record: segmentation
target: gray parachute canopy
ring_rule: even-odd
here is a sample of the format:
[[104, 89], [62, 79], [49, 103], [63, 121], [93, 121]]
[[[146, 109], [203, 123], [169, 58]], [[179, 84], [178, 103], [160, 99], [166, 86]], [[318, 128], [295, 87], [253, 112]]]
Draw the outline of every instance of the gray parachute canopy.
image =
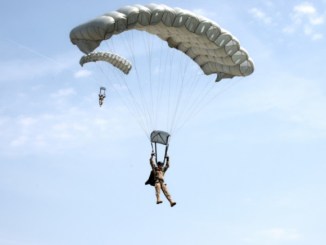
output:
[[91, 62], [104, 61], [109, 63], [116, 67], [126, 74], [128, 74], [132, 66], [130, 62], [122, 57], [112, 53], [106, 52], [94, 52], [90, 53], [81, 57], [80, 61], [80, 65], [82, 66], [86, 63]]
[[214, 22], [206, 18], [186, 10], [178, 8], [173, 8], [159, 4], [149, 4], [147, 5], [138, 5], [126, 6], [98, 17], [73, 29], [70, 34], [70, 38], [72, 43], [78, 46], [81, 51], [87, 54], [91, 52], [97, 48], [103, 40], [109, 39], [114, 35], [130, 30], [141, 30], [156, 35], [167, 42], [171, 48], [175, 48], [183, 52], [196, 62], [201, 68], [206, 75], [213, 74], [217, 75], [216, 81], [226, 78], [231, 78], [235, 76], [249, 76], [254, 70], [253, 62], [245, 50], [241, 48], [239, 43], [235, 37], [220, 27]]

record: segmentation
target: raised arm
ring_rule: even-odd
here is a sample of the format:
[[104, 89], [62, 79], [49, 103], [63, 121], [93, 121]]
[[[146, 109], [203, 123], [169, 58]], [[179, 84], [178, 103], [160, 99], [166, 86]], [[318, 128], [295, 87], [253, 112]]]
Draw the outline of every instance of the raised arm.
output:
[[150, 164], [151, 166], [154, 171], [156, 166], [155, 163], [155, 155], [152, 151], [151, 155], [150, 160], [149, 158]]
[[165, 172], [170, 166], [170, 161], [169, 156], [166, 156], [166, 161], [165, 168]]

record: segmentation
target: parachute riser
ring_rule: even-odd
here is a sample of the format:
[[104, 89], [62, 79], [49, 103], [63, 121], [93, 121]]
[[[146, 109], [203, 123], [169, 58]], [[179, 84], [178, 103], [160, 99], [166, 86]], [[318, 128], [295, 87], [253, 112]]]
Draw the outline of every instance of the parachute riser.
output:
[[163, 163], [163, 165], [165, 165], [167, 157], [168, 150], [169, 146], [169, 144], [167, 144], [165, 148], [165, 153]]
[[162, 131], [154, 130], [151, 134], [150, 138], [151, 140], [152, 151], [155, 153], [155, 159], [157, 164], [158, 160], [158, 151], [157, 144], [160, 144], [165, 145], [165, 150], [164, 154], [163, 165], [165, 165], [168, 152], [170, 135], [169, 133]]
[[106, 88], [104, 87], [100, 87], [100, 90], [99, 95], [101, 95], [105, 97], [106, 95]]
[[[157, 164], [158, 161], [158, 154], [157, 147], [157, 143], [151, 143], [152, 148], [152, 152], [156, 153], [155, 154], [155, 160]], [[164, 157], [162, 163], [163, 161], [163, 165], [165, 165], [166, 161], [166, 160], [168, 153], [169, 144], [168, 143], [165, 147]]]
[[155, 155], [156, 165], [157, 163], [157, 157], [158, 153], [157, 152], [157, 143], [155, 143]]

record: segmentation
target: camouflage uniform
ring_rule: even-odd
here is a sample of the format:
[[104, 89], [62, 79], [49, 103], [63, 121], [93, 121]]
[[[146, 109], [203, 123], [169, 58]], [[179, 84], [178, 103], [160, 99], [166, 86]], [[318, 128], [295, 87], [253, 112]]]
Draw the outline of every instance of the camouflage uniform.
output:
[[99, 105], [102, 106], [105, 98], [105, 95], [101, 94], [99, 94]]
[[157, 205], [158, 204], [162, 203], [162, 200], [160, 198], [160, 191], [162, 190], [167, 199], [170, 203], [171, 207], [173, 207], [176, 203], [172, 200], [171, 196], [168, 191], [166, 184], [164, 182], [164, 175], [167, 170], [168, 170], [169, 166], [169, 158], [167, 158], [167, 161], [165, 166], [161, 167], [157, 166], [155, 163], [154, 155], [152, 155], [150, 159], [150, 164], [154, 173], [155, 179], [155, 189], [157, 201]]

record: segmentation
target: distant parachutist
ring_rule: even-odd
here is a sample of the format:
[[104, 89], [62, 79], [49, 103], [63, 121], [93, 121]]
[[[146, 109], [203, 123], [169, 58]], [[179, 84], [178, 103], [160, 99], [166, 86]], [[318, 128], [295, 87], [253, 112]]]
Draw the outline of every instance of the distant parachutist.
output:
[[105, 87], [101, 87], [100, 90], [98, 97], [99, 95], [99, 102], [100, 108], [103, 104], [104, 100], [106, 96], [105, 92], [106, 90], [106, 88]]

